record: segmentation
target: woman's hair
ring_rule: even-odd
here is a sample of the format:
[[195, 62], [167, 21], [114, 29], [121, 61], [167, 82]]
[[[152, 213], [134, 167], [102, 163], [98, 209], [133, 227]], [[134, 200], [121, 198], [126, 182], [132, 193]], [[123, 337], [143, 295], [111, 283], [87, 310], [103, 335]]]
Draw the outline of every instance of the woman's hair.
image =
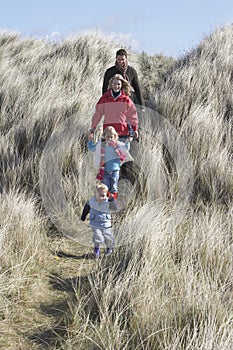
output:
[[125, 93], [129, 96], [131, 95], [131, 91], [132, 89], [128, 81], [124, 79], [122, 75], [120, 74], [115, 74], [109, 81], [108, 89], [112, 88], [113, 79], [114, 80], [120, 80], [122, 83], [122, 91], [123, 89]]
[[105, 184], [101, 183], [96, 185], [96, 190], [97, 192], [102, 191], [106, 193], [108, 192], [108, 188]]
[[118, 135], [114, 127], [113, 126], [109, 126], [105, 128], [103, 132], [103, 138], [107, 138], [105, 137], [110, 134], [110, 135], [114, 135], [114, 140], [117, 141], [118, 139]]

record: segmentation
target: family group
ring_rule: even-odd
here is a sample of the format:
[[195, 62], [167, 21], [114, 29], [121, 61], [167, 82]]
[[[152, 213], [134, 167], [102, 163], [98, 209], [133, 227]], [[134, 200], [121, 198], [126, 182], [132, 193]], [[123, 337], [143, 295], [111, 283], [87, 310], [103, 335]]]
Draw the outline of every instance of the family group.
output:
[[[105, 71], [102, 90], [102, 95], [96, 105], [95, 112], [92, 118], [92, 123], [88, 138], [87, 145], [88, 151], [94, 152], [94, 164], [98, 168], [96, 178], [96, 187], [94, 195], [87, 201], [82, 211], [81, 220], [84, 221], [89, 213], [90, 217], [90, 224], [93, 233], [94, 253], [94, 258], [99, 258], [101, 253], [100, 247], [104, 242], [106, 246], [105, 254], [109, 255], [113, 252], [114, 242], [114, 236], [112, 230], [111, 215], [111, 211], [117, 210], [118, 186], [120, 171], [122, 164], [133, 160], [130, 151], [130, 145], [132, 140], [138, 138], [138, 114], [136, 106], [143, 111], [144, 107], [144, 103], [136, 70], [128, 64], [128, 55], [125, 49], [121, 49], [116, 52], [116, 60], [114, 65]], [[100, 139], [95, 142], [95, 130], [103, 117], [103, 131]]]

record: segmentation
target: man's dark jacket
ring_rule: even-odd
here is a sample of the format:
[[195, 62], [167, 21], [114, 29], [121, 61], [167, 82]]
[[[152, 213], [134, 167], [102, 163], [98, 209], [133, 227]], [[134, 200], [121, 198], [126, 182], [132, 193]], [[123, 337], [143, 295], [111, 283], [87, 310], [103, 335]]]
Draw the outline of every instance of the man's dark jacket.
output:
[[[144, 106], [144, 101], [141, 92], [138, 77], [136, 70], [133, 67], [129, 66], [127, 68], [126, 75], [128, 76], [128, 80], [130, 84], [134, 90], [134, 92], [132, 91], [130, 97], [134, 103], [134, 104]], [[103, 94], [107, 91], [109, 83], [109, 81], [112, 77], [112, 76], [116, 74], [121, 74], [122, 76], [122, 72], [115, 66], [111, 66], [113, 67], [108, 68], [105, 73], [104, 78], [102, 90], [102, 94]]]

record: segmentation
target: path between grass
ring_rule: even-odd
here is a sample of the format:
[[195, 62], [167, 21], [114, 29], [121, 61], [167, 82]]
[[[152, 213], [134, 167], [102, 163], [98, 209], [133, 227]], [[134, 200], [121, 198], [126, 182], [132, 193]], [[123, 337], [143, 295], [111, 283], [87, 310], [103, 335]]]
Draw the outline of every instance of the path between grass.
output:
[[8, 312], [10, 313], [8, 318], [0, 322], [1, 335], [0, 344], [0, 350], [21, 350], [56, 349], [57, 340], [61, 337], [66, 339], [68, 326], [72, 323], [72, 313], [70, 307], [75, 301], [75, 291], [82, 278], [86, 278], [96, 265], [96, 261], [93, 257], [89, 248], [84, 247], [68, 238], [57, 235], [58, 236], [50, 238], [50, 253], [48, 257], [48, 262], [44, 272], [40, 276], [36, 276], [28, 288], [20, 292], [21, 294], [16, 303], [12, 299], [12, 304]]

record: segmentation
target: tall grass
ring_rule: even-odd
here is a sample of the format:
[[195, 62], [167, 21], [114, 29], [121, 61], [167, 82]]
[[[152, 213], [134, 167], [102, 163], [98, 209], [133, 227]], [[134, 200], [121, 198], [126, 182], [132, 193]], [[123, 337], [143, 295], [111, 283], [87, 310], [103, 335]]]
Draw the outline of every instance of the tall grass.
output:
[[186, 138], [190, 145], [190, 149], [196, 168], [196, 196], [201, 196], [203, 200], [211, 202], [216, 200], [227, 203], [231, 200], [233, 187], [232, 178], [232, 104], [232, 43], [233, 29], [232, 25], [227, 25], [226, 27], [217, 29], [210, 37], [204, 39], [198, 47], [182, 58], [177, 63], [173, 71], [167, 76], [167, 80], [163, 87], [154, 95], [154, 103], [157, 107], [162, 115], [166, 117], [180, 132]]
[[[81, 283], [77, 291], [77, 304], [69, 340], [73, 347], [100, 349], [230, 349], [232, 345], [232, 331], [231, 324], [232, 320], [230, 295], [232, 290], [231, 266], [232, 260], [232, 253], [231, 246], [232, 218], [228, 217], [227, 223], [221, 221], [226, 213], [216, 209], [208, 208], [201, 214], [192, 210], [190, 217], [186, 222], [185, 227], [181, 227], [172, 238], [166, 235], [162, 227], [149, 224], [144, 211], [138, 219], [148, 228], [146, 237], [138, 244], [131, 244], [118, 252], [112, 260], [104, 260], [89, 277], [89, 295]], [[140, 234], [141, 227], [134, 226], [134, 235]]]
[[[130, 51], [130, 59], [142, 78], [143, 87], [148, 93], [148, 105], [154, 107], [155, 111], [148, 110], [140, 120], [140, 142], [132, 144], [131, 152], [135, 160], [137, 179], [135, 183], [121, 182], [122, 195], [127, 207], [113, 218], [117, 246], [112, 256], [95, 261], [90, 272], [80, 276], [84, 266], [90, 267], [88, 260], [76, 265], [52, 258], [49, 244], [55, 244], [55, 236], [48, 236], [51, 226], [48, 208], [58, 218], [60, 227], [67, 225], [71, 233], [70, 237], [88, 241], [78, 219], [86, 199], [93, 193], [95, 174], [90, 154], [86, 153], [85, 143], [95, 105], [101, 94], [103, 73], [114, 61], [118, 45], [99, 33], [86, 34], [53, 44], [31, 39], [19, 39], [16, 34], [2, 33], [0, 37], [0, 76], [1, 80], [0, 141], [1, 224], [0, 233], [1, 260], [0, 315], [1, 349], [110, 349], [230, 350], [232, 346], [232, 189], [232, 96], [231, 92], [232, 25], [218, 29], [195, 49], [176, 62], [161, 58], [161, 75], [146, 67], [147, 58]], [[64, 314], [54, 326], [42, 311], [52, 299], [55, 310], [61, 308]], [[185, 183], [189, 191], [191, 203], [186, 202], [182, 212], [172, 210], [177, 201], [184, 199], [180, 183]], [[192, 164], [194, 171], [194, 188], [190, 190], [185, 170]], [[56, 275], [58, 287], [49, 283], [50, 275]], [[178, 224], [167, 228], [176, 215]], [[170, 154], [169, 162], [164, 148], [167, 144]], [[85, 252], [88, 248], [72, 244]], [[65, 202], [57, 203], [57, 198], [65, 198]], [[160, 66], [156, 56], [155, 61], [158, 70]], [[25, 315], [17, 313], [25, 308]], [[163, 119], [157, 120], [158, 112]], [[37, 301], [32, 307], [33, 297]]]

